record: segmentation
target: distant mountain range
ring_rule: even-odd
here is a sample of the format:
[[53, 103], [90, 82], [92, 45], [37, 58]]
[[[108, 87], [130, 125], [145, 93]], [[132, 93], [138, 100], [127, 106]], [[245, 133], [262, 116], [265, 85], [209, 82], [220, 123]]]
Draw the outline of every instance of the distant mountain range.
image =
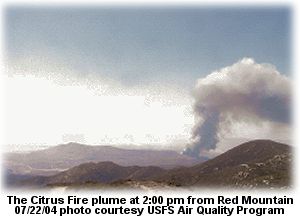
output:
[[[249, 188], [262, 187], [289, 187], [291, 184], [291, 160], [292, 162], [291, 148], [287, 145], [268, 140], [255, 140], [240, 145], [210, 160], [187, 167], [176, 167], [172, 169], [167, 169], [157, 166], [122, 166], [110, 161], [100, 162], [92, 162], [84, 163], [53, 175], [49, 176], [26, 175], [8, 172], [6, 179], [8, 184], [18, 186], [70, 186], [79, 186], [83, 187], [90, 186], [124, 186], [128, 187], [137, 186], [145, 186], [150, 187], [155, 185], [173, 187], [195, 187], [199, 186], [210, 187], [245, 187]], [[148, 160], [145, 155], [145, 160]]]
[[111, 161], [112, 162], [122, 166], [156, 166], [168, 169], [183, 166], [191, 166], [208, 159], [206, 158], [197, 159], [169, 150], [147, 150], [127, 149], [123, 149], [110, 146], [93, 146], [74, 143], [67, 143], [69, 144], [60, 145], [41, 150], [29, 152], [30, 153], [6, 153], [4, 156], [4, 166], [12, 173], [20, 175], [39, 175], [46, 176], [53, 175], [65, 170], [84, 163], [93, 162]]

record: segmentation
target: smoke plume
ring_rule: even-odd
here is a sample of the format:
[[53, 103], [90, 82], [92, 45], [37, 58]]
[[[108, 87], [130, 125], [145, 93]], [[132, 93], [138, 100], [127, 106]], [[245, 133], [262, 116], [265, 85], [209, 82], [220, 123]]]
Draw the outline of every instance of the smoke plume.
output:
[[230, 66], [226, 67], [212, 73], [203, 78], [198, 79], [194, 92], [195, 105], [194, 103], [195, 124], [193, 130], [191, 142], [186, 148], [183, 153], [190, 156], [199, 157], [203, 153], [216, 148], [219, 138], [220, 128], [229, 130], [231, 125], [237, 122], [252, 123], [259, 125], [262, 121], [273, 122], [277, 124], [288, 125], [290, 122], [290, 103], [291, 105], [290, 82], [286, 76], [280, 74], [275, 67], [269, 64], [259, 64], [250, 58], [245, 58]]

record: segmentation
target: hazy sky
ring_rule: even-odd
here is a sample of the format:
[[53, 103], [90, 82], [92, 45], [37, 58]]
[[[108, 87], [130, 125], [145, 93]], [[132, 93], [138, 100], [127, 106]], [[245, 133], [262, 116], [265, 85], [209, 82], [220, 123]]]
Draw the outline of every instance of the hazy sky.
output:
[[6, 143], [41, 143], [52, 144], [64, 141], [63, 135], [81, 139], [88, 143], [167, 144], [177, 143], [181, 144], [189, 139], [194, 122], [192, 109], [193, 101], [191, 94], [197, 80], [222, 67], [229, 66], [245, 57], [253, 57], [257, 63], [269, 63], [274, 65], [281, 74], [291, 76], [290, 53], [290, 10], [286, 8], [204, 8], [198, 7], [162, 8], [107, 8], [95, 7], [91, 8], [7, 7], [5, 11], [5, 39], [7, 71], [6, 102]]

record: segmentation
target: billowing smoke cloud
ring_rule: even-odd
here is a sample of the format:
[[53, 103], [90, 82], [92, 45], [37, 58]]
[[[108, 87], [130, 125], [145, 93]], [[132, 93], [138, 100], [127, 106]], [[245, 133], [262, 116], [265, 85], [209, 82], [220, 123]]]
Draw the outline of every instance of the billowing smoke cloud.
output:
[[199, 157], [204, 153], [216, 148], [219, 138], [220, 128], [227, 130], [234, 123], [254, 123], [258, 125], [264, 121], [286, 125], [290, 124], [290, 103], [291, 105], [290, 83], [289, 79], [278, 72], [275, 67], [269, 64], [259, 64], [250, 58], [245, 58], [230, 66], [226, 67], [212, 73], [204, 78], [198, 79], [194, 92], [195, 103], [194, 107], [195, 119], [196, 122], [193, 131], [191, 142], [187, 147], [183, 153], [195, 157]]

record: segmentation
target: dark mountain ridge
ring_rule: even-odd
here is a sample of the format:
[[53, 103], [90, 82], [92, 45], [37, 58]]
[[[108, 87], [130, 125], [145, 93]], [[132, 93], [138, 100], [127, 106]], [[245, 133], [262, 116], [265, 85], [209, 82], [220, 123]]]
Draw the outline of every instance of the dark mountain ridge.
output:
[[262, 187], [288, 187], [291, 183], [291, 163], [292, 159], [290, 146], [269, 140], [255, 140], [240, 145], [210, 160], [191, 167], [181, 167], [168, 170], [155, 166], [121, 166], [109, 161], [94, 163], [95, 162], [85, 163], [54, 175], [47, 177], [31, 177], [27, 179], [19, 178], [16, 185], [36, 185], [40, 186], [53, 185], [65, 185], [70, 186], [79, 184], [83, 186], [90, 183], [97, 184], [113, 185], [122, 186], [130, 184], [140, 185], [152, 183], [169, 186], [178, 186], [189, 187], [194, 186], [217, 187], [245, 187], [249, 188]]
[[291, 154], [291, 147], [287, 145], [269, 140], [254, 140], [240, 145], [231, 149], [224, 153], [212, 159], [189, 168], [183, 168], [173, 169], [165, 175], [157, 178], [159, 180], [184, 186], [188, 185], [203, 186], [233, 186], [246, 185], [250, 187], [263, 186], [285, 186], [290, 184], [290, 173], [292, 157]]

